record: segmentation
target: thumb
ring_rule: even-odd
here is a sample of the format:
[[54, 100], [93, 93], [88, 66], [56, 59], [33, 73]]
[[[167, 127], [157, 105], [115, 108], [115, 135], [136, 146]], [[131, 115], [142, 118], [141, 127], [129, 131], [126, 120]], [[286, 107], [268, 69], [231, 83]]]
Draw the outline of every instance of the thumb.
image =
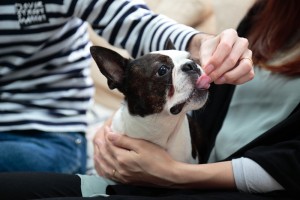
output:
[[136, 140], [138, 139], [131, 138], [125, 135], [120, 134], [109, 131], [107, 136], [109, 141], [114, 145], [120, 148], [122, 148], [131, 151], [131, 150], [136, 151], [138, 148], [136, 144], [137, 143]]

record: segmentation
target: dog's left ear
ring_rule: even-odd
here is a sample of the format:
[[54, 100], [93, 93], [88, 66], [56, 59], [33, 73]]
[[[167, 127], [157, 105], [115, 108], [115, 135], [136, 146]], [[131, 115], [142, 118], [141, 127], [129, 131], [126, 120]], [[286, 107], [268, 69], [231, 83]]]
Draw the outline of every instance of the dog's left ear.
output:
[[175, 46], [174, 45], [170, 39], [168, 39], [165, 45], [164, 50], [176, 50]]
[[97, 46], [91, 46], [90, 49], [91, 54], [95, 61], [98, 67], [101, 72], [107, 79], [107, 83], [110, 89], [114, 89], [116, 88], [122, 92], [124, 93], [123, 83], [124, 79], [125, 69], [129, 61], [129, 59], [127, 59], [122, 56], [116, 52], [112, 50], [103, 47]]

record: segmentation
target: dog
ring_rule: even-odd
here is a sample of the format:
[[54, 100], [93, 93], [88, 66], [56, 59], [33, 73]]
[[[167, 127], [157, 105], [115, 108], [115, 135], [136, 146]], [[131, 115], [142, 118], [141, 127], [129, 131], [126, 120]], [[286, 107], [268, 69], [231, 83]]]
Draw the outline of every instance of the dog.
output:
[[199, 109], [205, 105], [208, 97], [208, 93], [209, 83], [205, 83], [206, 75], [199, 65], [191, 58], [189, 53], [185, 51], [179, 51], [175, 49], [173, 43], [169, 40], [165, 46], [164, 50], [152, 52], [144, 55], [136, 59], [128, 59], [123, 57], [114, 51], [103, 47], [93, 46], [90, 49], [91, 54], [101, 72], [107, 79], [107, 83], [110, 89], [118, 89], [125, 97], [124, 103], [116, 112], [112, 120], [112, 131], [127, 135], [130, 137], [147, 140], [160, 146], [166, 150], [174, 160], [189, 163], [199, 163], [199, 157], [193, 141], [192, 130], [190, 130], [187, 114], [190, 111]]

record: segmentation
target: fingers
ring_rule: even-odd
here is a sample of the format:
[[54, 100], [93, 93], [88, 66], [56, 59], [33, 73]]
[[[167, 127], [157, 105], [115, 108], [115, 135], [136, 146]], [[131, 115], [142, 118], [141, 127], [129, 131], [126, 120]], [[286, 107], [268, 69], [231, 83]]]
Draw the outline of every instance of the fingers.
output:
[[[247, 39], [239, 37], [238, 36], [236, 31], [232, 29], [229, 29], [224, 31], [213, 39], [206, 40], [201, 46], [200, 52], [201, 54], [201, 60], [205, 72], [211, 79], [211, 80], [217, 84], [221, 84], [225, 83], [230, 84], [241, 84], [253, 79], [254, 73], [253, 69], [253, 65], [251, 62], [252, 56], [252, 52], [248, 48], [249, 43]], [[247, 57], [249, 62], [241, 61], [239, 60], [243, 57]]]
[[228, 56], [232, 50], [232, 49], [238, 38], [237, 33], [236, 31], [230, 29], [222, 32], [219, 36], [220, 37], [218, 46], [217, 47], [210, 60], [212, 64], [216, 66], [220, 66]]
[[[227, 78], [230, 78], [226, 76], [226, 73], [229, 72], [238, 66], [239, 65], [237, 65], [241, 56], [242, 56], [246, 48], [246, 51], [251, 51], [247, 49], [248, 45], [248, 40], [244, 38], [238, 38], [229, 53], [219, 65], [215, 65], [218, 66], [209, 76], [212, 77], [210, 78], [216, 82], [214, 83], [221, 84], [232, 80]], [[211, 58], [214, 59], [214, 57]]]
[[130, 151], [131, 147], [131, 139], [124, 135], [117, 133], [115, 133], [107, 126], [103, 128], [102, 133], [98, 137], [94, 139], [94, 148], [95, 150], [94, 154], [95, 168], [99, 175], [113, 180], [118, 181], [124, 182], [124, 178], [123, 175], [126, 174], [123, 169], [126, 168], [127, 163], [130, 163], [131, 158], [133, 158], [134, 151]]
[[220, 34], [213, 38], [205, 41], [201, 47], [201, 51], [200, 49], [201, 54], [201, 58], [202, 64], [204, 69], [207, 74], [210, 74], [212, 70], [217, 69], [214, 67], [217, 67], [221, 65], [229, 54], [238, 37], [236, 31], [232, 30], [233, 29], [229, 29], [224, 31]]
[[107, 136], [108, 140], [114, 145], [117, 147], [121, 148], [121, 149], [129, 151], [133, 151], [137, 153], [139, 152], [140, 147], [139, 143], [140, 145], [141, 140], [133, 138], [128, 137], [128, 136], [115, 133], [111, 131]]
[[214, 66], [210, 63], [208, 62], [210, 61], [213, 54], [216, 50], [217, 46], [220, 42], [220, 37], [219, 35], [215, 37], [209, 39], [204, 42], [203, 43], [200, 48], [200, 54], [201, 52], [200, 58], [200, 62], [203, 68], [208, 75], [211, 71], [212, 71]]
[[96, 135], [93, 141], [94, 143], [94, 160], [95, 168], [99, 175], [106, 177], [110, 176], [109, 175], [108, 173], [112, 166], [113, 166], [113, 162], [112, 159], [107, 150], [107, 142], [105, 138], [106, 135], [105, 128], [102, 128]]
[[[254, 71], [252, 59], [251, 60], [252, 55], [252, 51], [250, 50], [249, 50], [245, 52], [238, 61], [238, 63], [236, 67], [232, 70], [228, 72], [224, 75], [225, 79], [228, 80], [229, 83], [237, 85], [242, 84], [248, 81], [253, 79], [255, 74]], [[217, 80], [216, 83], [217, 84], [218, 84]]]

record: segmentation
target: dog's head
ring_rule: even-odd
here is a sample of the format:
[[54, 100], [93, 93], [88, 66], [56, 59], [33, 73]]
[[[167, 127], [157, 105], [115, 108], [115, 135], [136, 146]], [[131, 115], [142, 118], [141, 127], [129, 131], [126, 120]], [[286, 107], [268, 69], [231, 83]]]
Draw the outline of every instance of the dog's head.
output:
[[101, 72], [107, 79], [108, 85], [110, 89], [116, 88], [125, 95], [125, 100], [127, 101], [129, 112], [133, 115], [145, 116], [157, 113], [165, 113], [175, 115], [200, 108], [205, 104], [208, 94], [207, 88], [198, 88], [196, 85], [197, 80], [203, 73], [202, 69], [190, 57], [188, 52], [175, 50], [173, 44], [169, 41], [166, 45], [166, 50], [153, 52], [140, 57], [136, 59], [128, 59], [111, 50], [102, 47], [94, 46], [90, 49], [92, 55]]

